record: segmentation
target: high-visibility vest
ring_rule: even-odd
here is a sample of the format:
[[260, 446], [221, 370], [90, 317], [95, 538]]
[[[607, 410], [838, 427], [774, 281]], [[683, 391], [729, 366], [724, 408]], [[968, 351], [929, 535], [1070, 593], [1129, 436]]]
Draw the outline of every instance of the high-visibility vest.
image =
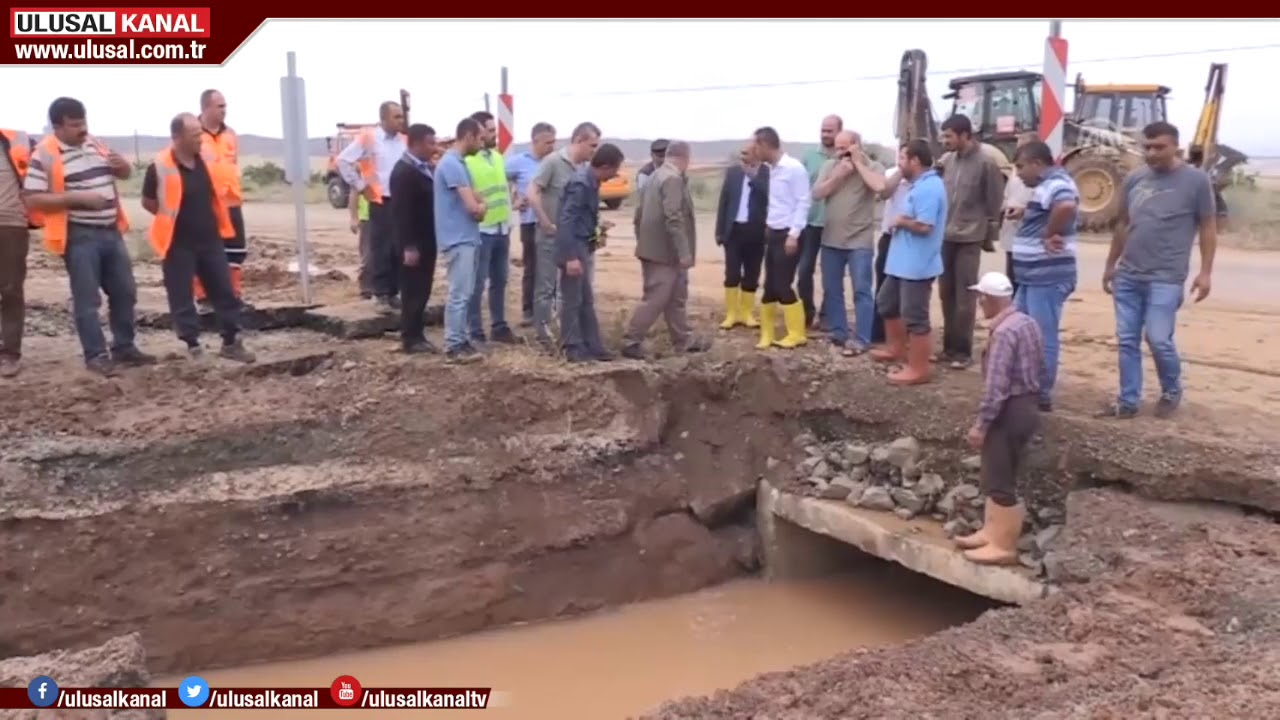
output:
[[[359, 140], [364, 152], [361, 159], [357, 161], [356, 165], [361, 177], [374, 196], [369, 201], [376, 204], [381, 204], [385, 193], [379, 181], [376, 164], [377, 132], [382, 131], [381, 125], [375, 128], [367, 128], [362, 131]], [[407, 148], [407, 136], [403, 133], [398, 133], [399, 138], [405, 142]]]
[[362, 194], [358, 196], [357, 213], [357, 217], [358, 221], [368, 221], [369, 217], [369, 203], [366, 197]]
[[[9, 159], [16, 174], [20, 192], [30, 166], [31, 154], [31, 145], [29, 136], [25, 132], [0, 128], [0, 135], [5, 138], [9, 147], [8, 152]], [[40, 227], [43, 223], [43, 215], [27, 207], [26, 212], [28, 223], [31, 227]]]
[[509, 181], [506, 176], [503, 156], [498, 152], [490, 150], [480, 152], [467, 156], [464, 161], [472, 181], [474, 191], [486, 204], [486, 214], [479, 224], [483, 226], [491, 226], [508, 221], [510, 214]]
[[[149, 233], [150, 244], [158, 257], [165, 258], [171, 246], [177, 218], [182, 201], [183, 187], [179, 167], [171, 148], [158, 155], [154, 162], [157, 182], [156, 189], [157, 209]], [[220, 235], [223, 239], [234, 238], [235, 232], [228, 208], [214, 185], [211, 197]], [[203, 165], [213, 183], [213, 174], [207, 163]]]
[[[66, 193], [66, 176], [61, 147], [54, 134], [49, 132], [37, 146], [34, 156], [45, 170], [48, 180], [48, 189], [50, 193]], [[43, 226], [43, 244], [48, 251], [58, 255], [64, 255], [66, 247], [68, 228], [68, 210], [63, 208], [52, 210], [42, 210]], [[117, 228], [122, 234], [129, 229], [128, 219], [116, 193], [117, 211]]]
[[229, 207], [239, 207], [243, 202], [243, 193], [241, 183], [241, 174], [238, 164], [238, 137], [234, 130], [224, 125], [220, 132], [214, 133], [206, 129], [202, 130], [202, 157], [205, 161], [214, 180], [217, 191]]

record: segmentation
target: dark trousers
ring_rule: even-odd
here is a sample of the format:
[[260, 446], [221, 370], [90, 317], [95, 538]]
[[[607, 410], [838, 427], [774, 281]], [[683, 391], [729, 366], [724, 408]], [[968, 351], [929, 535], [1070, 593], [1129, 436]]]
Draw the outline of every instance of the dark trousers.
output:
[[753, 295], [758, 288], [765, 247], [763, 228], [745, 223], [734, 223], [724, 244], [725, 260], [725, 274], [724, 287], [729, 288], [739, 288]]
[[25, 313], [24, 287], [27, 267], [27, 257], [29, 250], [29, 230], [25, 227], [0, 227], [0, 355], [16, 358], [20, 357], [24, 329]]
[[910, 335], [926, 335], [931, 332], [930, 317], [930, 302], [933, 279], [915, 280], [888, 276], [876, 298], [877, 314], [887, 321], [902, 318]]
[[[69, 277], [75, 325], [86, 361], [107, 356], [108, 346], [100, 323], [99, 314], [102, 300], [100, 290], [108, 297], [108, 323], [112, 333], [111, 352], [119, 352], [135, 347], [136, 329], [135, 316], [136, 286], [131, 267], [131, 259], [122, 237], [116, 226], [95, 226], [69, 223], [67, 243], [64, 258]], [[189, 304], [194, 304], [192, 282], [188, 276], [186, 290]], [[219, 240], [219, 252], [225, 263]]]
[[234, 268], [240, 268], [247, 259], [247, 237], [242, 208], [237, 206], [228, 208], [230, 217], [235, 234], [233, 238], [224, 241], [225, 254], [229, 265]]
[[390, 197], [383, 197], [381, 203], [369, 203], [369, 219], [368, 223], [370, 263], [370, 284], [375, 297], [394, 297], [399, 293], [398, 280], [401, 257], [393, 239]]
[[560, 316], [560, 336], [561, 346], [566, 352], [594, 354], [602, 353], [604, 349], [594, 305], [592, 282], [592, 258], [588, 255], [582, 259], [582, 273], [575, 277], [568, 274], [563, 268], [559, 268]]
[[1006, 252], [1005, 274], [1010, 280], [1015, 296], [1019, 286], [1015, 278], [1014, 269], [1013, 256], [1012, 252]]
[[[876, 255], [874, 263], [874, 290], [877, 297], [884, 283], [886, 276], [885, 270], [891, 237], [891, 233], [885, 233], [880, 236], [877, 244]], [[883, 343], [885, 339], [883, 319], [878, 310], [874, 315], [872, 327], [871, 339], [873, 343]]]
[[943, 355], [949, 359], [966, 360], [972, 357], [973, 339], [976, 317], [976, 295], [968, 288], [978, 282], [981, 259], [981, 243], [962, 243], [944, 242], [942, 248], [943, 272], [938, 284], [943, 316]]
[[815, 276], [823, 231], [822, 227], [807, 225], [800, 235], [800, 248], [797, 254], [796, 269], [796, 292], [804, 307], [806, 328], [811, 326], [817, 313], [815, 302]]
[[522, 251], [522, 290], [521, 299], [522, 319], [529, 322], [533, 320], [534, 293], [537, 259], [537, 252], [535, 239], [537, 223], [522, 223], [520, 227], [520, 239]]
[[215, 234], [202, 238], [175, 236], [162, 262], [162, 274], [175, 334], [191, 348], [199, 344], [200, 323], [193, 296], [193, 281], [198, 279], [205, 290], [206, 297], [214, 309], [224, 343], [233, 343], [240, 330], [241, 303], [236, 297], [232, 286], [225, 242]]
[[1018, 474], [1025, 458], [1027, 445], [1037, 430], [1040, 422], [1037, 397], [1033, 393], [1009, 397], [986, 433], [981, 452], [981, 488], [984, 494], [995, 503], [1004, 507], [1016, 505], [1018, 496], [1017, 487]]
[[402, 294], [401, 321], [400, 331], [403, 344], [407, 346], [416, 341], [424, 340], [425, 311], [432, 289], [437, 256], [437, 249], [434, 242], [421, 250], [417, 264], [412, 266], [401, 263], [399, 278], [399, 285]]
[[761, 303], [778, 303], [789, 306], [797, 301], [797, 294], [792, 288], [801, 253], [787, 254], [785, 247], [788, 231], [771, 229], [765, 230], [765, 256], [764, 289]]

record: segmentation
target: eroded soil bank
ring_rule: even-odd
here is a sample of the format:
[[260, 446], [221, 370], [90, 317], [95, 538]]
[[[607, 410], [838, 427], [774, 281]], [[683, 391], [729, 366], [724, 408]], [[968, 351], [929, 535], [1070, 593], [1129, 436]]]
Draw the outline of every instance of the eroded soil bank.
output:
[[[833, 366], [816, 355], [709, 358], [579, 369], [510, 362], [458, 368], [403, 360], [296, 336], [288, 342], [309, 360], [219, 373], [167, 364], [108, 384], [85, 379], [31, 386], [5, 408], [0, 490], [0, 572], [7, 589], [0, 597], [0, 656], [85, 647], [138, 630], [153, 672], [218, 667], [435, 638], [697, 589], [752, 571], [759, 562], [750, 504], [756, 481], [804, 465], [806, 433], [824, 444], [846, 436], [881, 444], [910, 434], [930, 452], [960, 454], [975, 397], [968, 382], [895, 390], [870, 366]], [[1041, 697], [1048, 717], [1072, 717], [1069, 688], [1080, 686], [1080, 702], [1098, 702], [1137, 683], [1179, 697], [1213, 660], [1253, 652], [1250, 666], [1223, 665], [1224, 686], [1268, 679], [1271, 569], [1280, 540], [1269, 520], [1164, 510], [1116, 490], [1071, 495], [1056, 580], [1067, 583], [1062, 594], [1038, 606], [994, 613], [975, 623], [899, 649], [859, 654], [749, 683], [731, 694], [669, 705], [656, 718], [1035, 717]], [[1069, 415], [1050, 419], [1034, 463], [1042, 506], [1061, 505], [1067, 488], [1083, 481], [1120, 483], [1151, 497], [1228, 501], [1280, 512], [1279, 457], [1265, 448], [1173, 436], [1153, 423], [1125, 426]], [[1275, 684], [1247, 693], [1257, 710]]]

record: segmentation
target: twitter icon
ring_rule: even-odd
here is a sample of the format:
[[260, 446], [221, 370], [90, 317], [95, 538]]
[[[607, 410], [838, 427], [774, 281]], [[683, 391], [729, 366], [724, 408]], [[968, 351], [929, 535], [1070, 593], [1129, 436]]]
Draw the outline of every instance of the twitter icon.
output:
[[178, 688], [179, 696], [184, 705], [194, 708], [203, 706], [207, 702], [210, 692], [208, 682], [197, 676], [189, 676], [181, 682]]

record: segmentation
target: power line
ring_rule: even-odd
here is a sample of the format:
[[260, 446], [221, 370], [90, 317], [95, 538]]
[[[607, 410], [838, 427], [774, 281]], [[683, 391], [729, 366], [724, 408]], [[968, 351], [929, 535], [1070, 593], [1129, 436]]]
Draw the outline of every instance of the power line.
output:
[[[624, 96], [689, 93], [807, 86], [881, 80], [897, 80], [900, 76], [898, 72], [890, 74], [854, 76], [849, 77], [719, 85], [691, 87], [655, 88], [641, 90], [628, 90], [557, 93], [553, 97], [579, 97]], [[1181, 51], [1077, 60], [1070, 60], [1072, 65], [1096, 64], [1151, 59], [1201, 55], [1228, 52], [1242, 52], [1280, 48], [1280, 43], [1260, 45]], [[978, 67], [947, 70], [930, 70], [931, 74], [954, 76], [1022, 70], [1043, 61], [1037, 60], [1027, 63], [997, 67]]]

